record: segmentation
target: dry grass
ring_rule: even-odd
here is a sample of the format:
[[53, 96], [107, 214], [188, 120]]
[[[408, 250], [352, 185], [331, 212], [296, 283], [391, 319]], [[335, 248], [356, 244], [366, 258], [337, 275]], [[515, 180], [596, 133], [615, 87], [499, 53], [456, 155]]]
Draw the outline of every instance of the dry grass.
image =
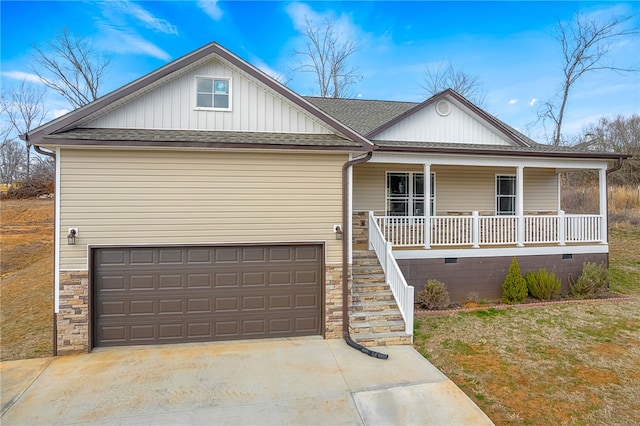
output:
[[640, 230], [636, 227], [619, 224], [610, 232], [611, 248], [610, 259], [611, 289], [637, 297], [632, 299], [590, 301], [501, 310], [491, 308], [470, 312], [416, 318], [415, 347], [464, 390], [496, 424], [583, 424], [630, 425], [640, 424], [640, 303]]
[[1, 349], [0, 360], [7, 360], [48, 356], [52, 355], [53, 318], [53, 200], [29, 200], [1, 200], [0, 205], [0, 230], [1, 246], [0, 263], [1, 267], [0, 288], [0, 323], [1, 327], [0, 344]]

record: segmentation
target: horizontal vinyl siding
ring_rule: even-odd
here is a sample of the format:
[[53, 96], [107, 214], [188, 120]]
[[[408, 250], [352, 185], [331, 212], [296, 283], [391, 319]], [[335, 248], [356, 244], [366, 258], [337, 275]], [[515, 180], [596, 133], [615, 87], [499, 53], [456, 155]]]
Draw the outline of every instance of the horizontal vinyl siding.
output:
[[[329, 129], [299, 107], [265, 87], [245, 73], [229, 67], [218, 61], [212, 60], [158, 86], [127, 103], [114, 109], [82, 126], [89, 128], [131, 128], [209, 130], [308, 133], [330, 133]], [[203, 76], [231, 78], [232, 111], [196, 110], [196, 91], [195, 86], [196, 76]]]
[[[436, 207], [438, 215], [445, 215], [449, 213], [478, 211], [484, 214], [495, 214], [495, 180], [496, 174], [516, 175], [515, 168], [466, 167], [458, 166], [441, 166], [433, 165], [430, 172], [435, 173], [436, 193]], [[422, 166], [381, 163], [368, 163], [354, 167], [354, 211], [385, 211], [386, 172], [420, 172], [424, 170]], [[553, 169], [538, 169], [524, 168], [524, 211], [557, 211], [557, 175]]]
[[558, 209], [558, 175], [554, 169], [538, 169], [524, 168], [524, 209], [525, 213], [532, 212], [556, 212]]
[[[86, 244], [174, 244], [240, 242], [327, 241], [327, 262], [340, 262], [341, 248], [333, 232], [333, 224], [341, 223], [341, 166], [347, 159], [345, 155], [202, 152], [65, 150], [61, 152], [61, 255], [61, 269], [85, 269], [87, 265]], [[66, 234], [69, 227], [79, 227], [78, 245], [66, 245]]]

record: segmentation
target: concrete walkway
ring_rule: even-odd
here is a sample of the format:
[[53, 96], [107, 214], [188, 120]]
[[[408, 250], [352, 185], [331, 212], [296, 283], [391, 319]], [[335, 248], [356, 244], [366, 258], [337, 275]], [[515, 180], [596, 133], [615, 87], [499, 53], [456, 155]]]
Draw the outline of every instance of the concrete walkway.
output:
[[89, 354], [36, 360], [0, 362], [2, 393], [2, 425], [65, 424], [149, 424], [312, 425], [346, 424], [361, 425], [491, 425], [489, 418], [452, 382], [409, 346], [384, 347], [377, 350], [390, 354], [388, 360], [380, 360], [360, 353], [341, 340], [324, 340], [320, 338], [303, 338], [138, 347], [100, 348]]

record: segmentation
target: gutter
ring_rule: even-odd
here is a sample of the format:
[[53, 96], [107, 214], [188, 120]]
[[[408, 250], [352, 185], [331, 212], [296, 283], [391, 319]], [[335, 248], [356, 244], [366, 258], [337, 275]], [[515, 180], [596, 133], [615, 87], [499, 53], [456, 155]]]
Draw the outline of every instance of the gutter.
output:
[[343, 231], [342, 248], [342, 311], [343, 337], [346, 343], [353, 348], [358, 350], [363, 353], [379, 359], [388, 359], [388, 355], [371, 350], [359, 344], [351, 339], [349, 332], [348, 279], [349, 279], [348, 268], [348, 251], [351, 240], [351, 229], [347, 226], [348, 222], [349, 187], [348, 182], [348, 170], [354, 165], [369, 161], [373, 155], [373, 151], [368, 151], [365, 156], [347, 162], [343, 165], [342, 174], [342, 227]]
[[19, 135], [19, 138], [24, 141], [30, 146], [33, 146], [35, 151], [40, 154], [43, 155], [48, 156], [54, 159], [55, 161], [56, 156], [53, 152], [45, 150], [38, 145], [33, 145], [29, 143], [29, 139], [28, 134], [23, 134], [25, 135]]

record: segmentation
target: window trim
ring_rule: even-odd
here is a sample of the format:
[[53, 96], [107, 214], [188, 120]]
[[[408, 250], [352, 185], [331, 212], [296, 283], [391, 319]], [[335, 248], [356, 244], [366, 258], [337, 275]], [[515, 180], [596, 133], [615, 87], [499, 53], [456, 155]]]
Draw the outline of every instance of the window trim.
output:
[[[407, 206], [408, 216], [414, 216], [415, 205], [416, 201], [425, 203], [425, 196], [415, 195], [415, 191], [414, 184], [416, 175], [424, 175], [424, 172], [404, 171], [395, 171], [389, 170], [385, 172], [385, 215], [389, 216], [393, 216], [390, 212], [389, 208], [392, 198], [398, 200], [407, 200]], [[392, 197], [389, 191], [389, 187], [388, 183], [390, 174], [403, 174], [407, 175], [407, 181], [409, 186], [406, 197]], [[437, 211], [436, 208], [436, 176], [435, 172], [431, 172], [430, 175], [433, 182], [431, 189], [429, 206], [434, 206], [429, 216], [435, 216]], [[424, 214], [418, 216], [424, 216]]]
[[[195, 82], [194, 86], [195, 90], [194, 105], [194, 110], [205, 111], [232, 111], [232, 78], [230, 77], [219, 76], [203, 75], [195, 75]], [[212, 80], [214, 85], [216, 80], [223, 80], [227, 82], [228, 92], [227, 94], [228, 98], [228, 108], [221, 108], [213, 106], [209, 107], [198, 106], [198, 79], [205, 79]], [[212, 94], [212, 105], [215, 105], [215, 88]]]
[[[518, 187], [517, 182], [517, 174], [499, 173], [495, 173], [494, 186], [495, 210], [495, 216], [517, 216], [517, 207], [518, 197], [517, 191]], [[513, 178], [514, 187], [514, 191], [512, 195], [498, 195], [498, 179], [504, 177]], [[499, 200], [501, 198], [505, 198], [507, 197], [513, 198], [513, 212], [509, 211], [501, 212], [499, 208], [500, 205]]]

